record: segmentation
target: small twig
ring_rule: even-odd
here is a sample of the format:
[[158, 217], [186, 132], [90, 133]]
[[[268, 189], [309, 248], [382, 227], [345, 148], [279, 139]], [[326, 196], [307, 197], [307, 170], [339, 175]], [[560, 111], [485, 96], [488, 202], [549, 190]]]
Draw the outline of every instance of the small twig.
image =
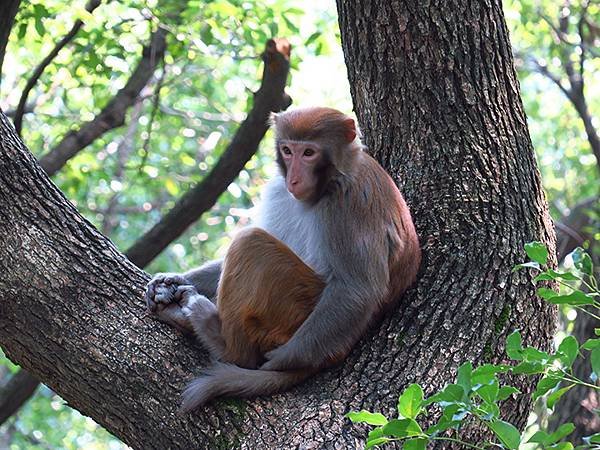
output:
[[163, 59], [162, 66], [162, 72], [157, 82], [154, 94], [151, 113], [149, 121], [147, 125], [146, 136], [142, 147], [143, 151], [142, 159], [138, 168], [138, 174], [142, 172], [144, 166], [145, 166], [149, 153], [149, 146], [151, 138], [152, 130], [153, 126], [160, 103], [160, 92], [162, 88], [165, 77], [166, 72], [166, 68]]

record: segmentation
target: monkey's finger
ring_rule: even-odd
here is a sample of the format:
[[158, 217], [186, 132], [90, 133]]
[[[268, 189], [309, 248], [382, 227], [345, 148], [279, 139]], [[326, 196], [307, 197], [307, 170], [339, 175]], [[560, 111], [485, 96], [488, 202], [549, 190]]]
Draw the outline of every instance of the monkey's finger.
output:
[[167, 285], [176, 285], [189, 284], [187, 280], [182, 276], [177, 274], [167, 274], [167, 275], [164, 279], [164, 283]]
[[179, 285], [173, 294], [174, 300], [180, 303], [186, 301], [189, 296], [192, 295], [198, 294], [194, 286], [187, 284]]

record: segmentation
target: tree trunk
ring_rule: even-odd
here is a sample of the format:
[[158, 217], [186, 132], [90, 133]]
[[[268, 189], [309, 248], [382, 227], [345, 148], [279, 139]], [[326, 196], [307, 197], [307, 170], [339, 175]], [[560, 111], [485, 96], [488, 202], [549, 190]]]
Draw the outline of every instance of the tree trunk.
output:
[[[535, 239], [546, 243], [554, 256], [555, 239], [524, 115], [506, 27], [500, 1], [477, 2], [462, 0], [451, 2], [424, 2], [417, 0], [338, 0], [341, 35], [355, 109], [370, 151], [399, 182], [412, 210], [425, 255], [418, 291], [405, 297], [400, 313], [384, 324], [378, 336], [402, 336], [402, 344], [390, 345], [381, 355], [372, 355], [391, 368], [376, 384], [393, 386], [393, 392], [415, 380], [432, 390], [450, 382], [458, 365], [466, 360], [479, 363], [503, 360], [506, 335], [519, 328], [526, 344], [548, 349], [555, 327], [555, 311], [537, 298], [528, 273], [511, 273], [512, 266], [525, 259], [522, 245]], [[523, 428], [528, 416], [533, 379], [517, 379], [523, 395], [503, 413], [506, 419]], [[364, 395], [358, 406], [392, 407], [393, 396], [387, 398]]]
[[[281, 395], [249, 401], [219, 401], [191, 415], [176, 416], [180, 390], [208, 362], [205, 351], [146, 315], [141, 296], [148, 277], [118, 253], [112, 244], [88, 224], [56, 188], [20, 142], [4, 116], [0, 114], [0, 278], [0, 341], [8, 356], [48, 384], [72, 405], [135, 448], [361, 448], [367, 434], [343, 417], [347, 411], [368, 408], [393, 414], [400, 389], [417, 380], [430, 391], [451, 381], [457, 366], [466, 359], [481, 362], [501, 354], [506, 334], [519, 327], [527, 344], [548, 347], [554, 326], [554, 314], [535, 296], [529, 273], [511, 273], [512, 266], [523, 259], [522, 244], [537, 238], [554, 249], [554, 239], [521, 108], [500, 7], [444, 8], [380, 1], [379, 5], [361, 2], [339, 3], [344, 44], [358, 114], [373, 152], [397, 180], [401, 180], [420, 234], [425, 257], [418, 286], [405, 296], [399, 309], [361, 341], [346, 362]], [[529, 398], [524, 394], [513, 405], [507, 418], [522, 426], [529, 408]], [[520, 386], [528, 394], [531, 385]]]

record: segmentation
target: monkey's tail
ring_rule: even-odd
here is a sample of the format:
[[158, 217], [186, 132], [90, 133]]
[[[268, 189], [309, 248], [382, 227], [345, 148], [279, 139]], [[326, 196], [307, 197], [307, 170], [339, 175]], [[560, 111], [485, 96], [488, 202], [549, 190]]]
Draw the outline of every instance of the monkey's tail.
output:
[[248, 369], [231, 364], [219, 362], [206, 369], [202, 376], [193, 380], [187, 387], [183, 393], [182, 405], [180, 409], [183, 412], [188, 412], [206, 403], [212, 399], [220, 396], [251, 397], [278, 393], [306, 379], [314, 372], [310, 370], [284, 371], [272, 371]]

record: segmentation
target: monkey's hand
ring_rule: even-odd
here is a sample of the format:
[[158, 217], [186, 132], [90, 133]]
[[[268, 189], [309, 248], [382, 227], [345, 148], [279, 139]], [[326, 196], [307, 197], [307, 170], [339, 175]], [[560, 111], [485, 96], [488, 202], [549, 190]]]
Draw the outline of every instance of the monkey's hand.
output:
[[179, 286], [190, 284], [184, 277], [178, 274], [168, 273], [162, 273], [154, 276], [147, 286], [145, 296], [147, 307], [150, 312], [156, 313], [172, 303], [177, 301], [176, 296], [177, 290]]

